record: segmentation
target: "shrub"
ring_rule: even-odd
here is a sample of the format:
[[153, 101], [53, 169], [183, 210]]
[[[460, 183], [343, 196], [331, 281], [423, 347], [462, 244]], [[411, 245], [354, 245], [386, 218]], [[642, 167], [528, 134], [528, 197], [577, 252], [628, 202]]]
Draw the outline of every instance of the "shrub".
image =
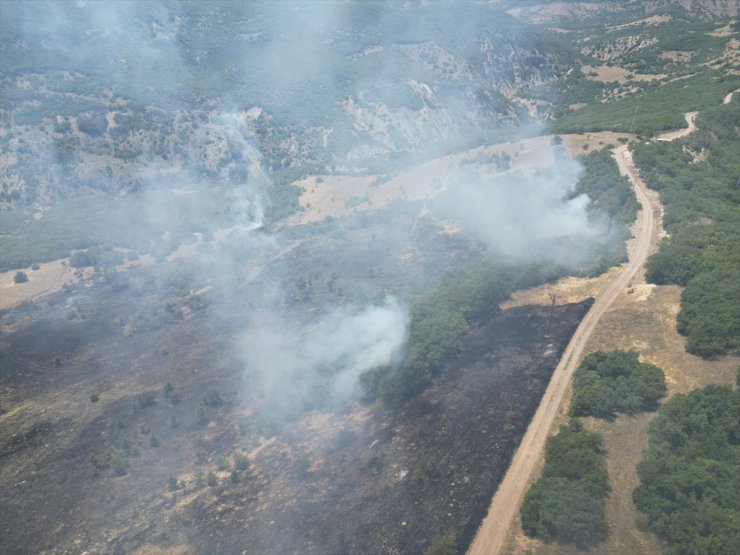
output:
[[237, 469], [242, 471], [246, 470], [249, 466], [249, 460], [247, 456], [242, 453], [238, 452], [233, 455], [234, 465]]
[[28, 277], [26, 273], [21, 271], [18, 271], [14, 276], [14, 281], [17, 285], [18, 284], [24, 283], [28, 281]]
[[174, 390], [174, 386], [168, 381], [163, 387], [163, 393], [166, 398], [169, 398], [171, 394], [172, 394]]
[[433, 540], [430, 545], [424, 553], [424, 555], [456, 555], [458, 552], [456, 544], [456, 537], [454, 533], [447, 533]]
[[223, 404], [223, 400], [219, 392], [214, 388], [209, 388], [206, 392], [203, 398], [203, 403], [207, 406], [215, 408], [220, 406]]
[[168, 489], [173, 492], [178, 490], [180, 486], [176, 477], [171, 475], [168, 479]]
[[156, 393], [151, 391], [147, 392], [144, 392], [136, 396], [136, 409], [141, 410], [157, 405], [156, 397]]
[[129, 460], [127, 456], [123, 453], [117, 450], [110, 458], [110, 464], [115, 476], [123, 476], [128, 473], [129, 465]]

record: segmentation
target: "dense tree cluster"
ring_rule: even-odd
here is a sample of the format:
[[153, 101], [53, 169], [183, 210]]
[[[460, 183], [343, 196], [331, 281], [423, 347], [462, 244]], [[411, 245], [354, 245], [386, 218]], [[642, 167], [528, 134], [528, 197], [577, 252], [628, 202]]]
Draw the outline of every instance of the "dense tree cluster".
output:
[[734, 351], [740, 346], [740, 283], [736, 276], [740, 267], [740, 197], [737, 180], [740, 173], [740, 157], [736, 156], [740, 122], [739, 102], [735, 94], [733, 102], [701, 112], [697, 123], [699, 130], [683, 142], [660, 142], [636, 146], [634, 158], [649, 186], [658, 190], [666, 211], [664, 224], [670, 236], [662, 241], [659, 252], [648, 260], [647, 279], [658, 284], [677, 284], [685, 287], [678, 317], [678, 331], [687, 336], [687, 351], [705, 357], [712, 357]]
[[574, 394], [570, 410], [572, 416], [592, 416], [609, 419], [619, 413], [634, 414], [641, 411], [656, 410], [659, 400], [666, 392], [664, 373], [659, 367], [648, 363], [640, 363], [637, 351], [614, 350], [609, 352], [599, 351], [586, 356], [574, 376]]
[[565, 86], [567, 91], [564, 98], [588, 103], [587, 107], [574, 111], [567, 109], [567, 105], [560, 107], [560, 116], [550, 126], [552, 133], [585, 133], [607, 130], [619, 132], [635, 132], [644, 136], [651, 136], [663, 131], [686, 126], [683, 116], [684, 112], [698, 110], [702, 111], [721, 102], [724, 95], [738, 87], [739, 77], [727, 75], [716, 69], [700, 68], [696, 73], [680, 80], [633, 81], [632, 85], [640, 91], [622, 96], [609, 102], [600, 102], [601, 98], [616, 90], [616, 83], [605, 83], [595, 96], [593, 83], [584, 78], [566, 80], [561, 86]]
[[631, 235], [630, 228], [635, 219], [639, 205], [627, 178], [620, 175], [616, 165], [608, 150], [598, 150], [580, 158], [585, 170], [574, 189], [573, 196], [586, 194], [592, 201], [589, 207], [589, 216], [591, 220], [606, 219], [607, 236], [604, 242], [598, 245], [598, 252], [594, 252], [595, 258], [590, 274], [597, 275], [604, 272], [611, 266], [625, 261], [627, 257], [625, 242]]
[[520, 510], [523, 530], [529, 536], [547, 540], [552, 539], [575, 544], [582, 547], [593, 545], [604, 538], [606, 534], [604, 499], [609, 489], [602, 438], [600, 434], [585, 430], [580, 422], [574, 419], [560, 429], [559, 434], [549, 439], [547, 444], [545, 464], [541, 478], [528, 490]]
[[641, 483], [634, 493], [634, 499], [638, 508], [648, 515], [650, 528], [669, 543], [667, 555], [700, 554], [728, 555], [740, 553], [740, 403], [740, 390], [717, 386], [709, 386], [686, 395], [677, 395], [665, 404], [649, 430], [650, 442], [643, 461], [637, 466]]
[[367, 398], [372, 400], [378, 398], [388, 405], [398, 405], [422, 391], [441, 370], [455, 359], [461, 348], [463, 338], [472, 326], [500, 313], [499, 305], [512, 291], [548, 281], [563, 274], [564, 269], [545, 264], [509, 266], [499, 265], [484, 260], [445, 275], [436, 288], [416, 299], [412, 306], [409, 334], [405, 355], [400, 363], [370, 370], [361, 375], [360, 381]]

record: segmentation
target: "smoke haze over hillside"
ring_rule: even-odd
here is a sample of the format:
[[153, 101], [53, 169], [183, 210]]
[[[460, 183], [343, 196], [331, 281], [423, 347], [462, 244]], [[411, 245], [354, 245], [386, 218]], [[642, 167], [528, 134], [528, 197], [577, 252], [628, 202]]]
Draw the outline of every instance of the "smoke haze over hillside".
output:
[[[152, 117], [175, 122], [172, 135], [163, 139], [135, 129], [115, 138], [116, 125], [107, 126], [97, 138], [77, 132], [70, 155], [60, 162], [58, 136], [40, 156], [57, 160], [60, 176], [74, 176], [91, 164], [85, 148], [116, 155], [120, 140], [138, 144], [142, 153], [125, 162], [125, 172], [151, 176], [139, 180], [137, 188], [160, 190], [174, 187], [204, 192], [213, 198], [204, 203], [194, 201], [185, 212], [173, 212], [166, 195], [143, 193], [139, 213], [146, 215], [138, 231], [155, 239], [164, 231], [185, 229], [191, 221], [204, 230], [241, 229], [241, 233], [265, 225], [265, 211], [275, 202], [270, 174], [277, 161], [271, 153], [281, 147], [288, 158], [310, 150], [312, 158], [340, 165], [346, 157], [370, 156], [376, 168], [388, 156], [424, 160], [481, 141], [481, 133], [500, 126], [515, 134], [519, 124], [530, 134], [537, 122], [496, 90], [514, 86], [512, 68], [501, 52], [527, 52], [558, 64], [522, 32], [505, 28], [515, 21], [501, 12], [491, 11], [489, 21], [452, 17], [452, 12], [465, 13], [465, 6], [438, 3], [428, 6], [336, 2], [235, 4], [148, 2], [23, 2], [12, 9], [4, 3], [4, 27], [14, 38], [4, 42], [4, 82], [12, 87], [12, 73], [46, 66], [71, 72], [44, 86], [63, 94], [80, 95], [74, 84], [64, 89], [67, 78], [108, 92], [106, 117], [142, 112], [143, 122]], [[431, 209], [441, 218], [451, 220], [472, 237], [485, 243], [495, 257], [514, 262], [548, 259], [560, 264], [578, 263], [577, 253], [598, 233], [586, 216], [587, 198], [567, 199], [579, 176], [579, 163], [543, 153], [554, 162], [539, 174], [510, 173], [494, 178], [451, 168], [448, 191]], [[391, 300], [356, 308], [326, 306], [313, 331], [296, 338], [286, 336], [278, 304], [259, 319], [247, 317], [252, 338], [238, 347], [270, 400], [281, 392], [292, 391], [286, 399], [305, 405], [325, 367], [343, 366], [331, 372], [328, 397], [346, 399], [356, 392], [356, 379], [363, 370], [388, 363], [401, 352], [409, 313], [403, 301]], [[267, 238], [232, 235], [231, 246], [202, 250], [191, 262], [211, 274], [230, 275], [242, 252], [264, 250]], [[265, 119], [286, 124], [287, 133], [279, 140], [266, 134]], [[278, 234], [269, 240], [271, 251], [278, 252], [287, 246]], [[38, 132], [63, 120], [58, 116], [37, 125]], [[249, 117], [248, 107], [265, 107], [266, 115]], [[238, 292], [227, 289], [216, 293], [223, 303]], [[479, 103], [483, 98], [497, 98], [501, 109]], [[70, 116], [78, 121], [96, 107], [88, 103], [87, 111]], [[11, 112], [5, 111], [4, 125], [12, 125]], [[173, 152], [173, 140], [185, 154]], [[317, 150], [316, 136], [324, 137]], [[108, 177], [118, 180], [115, 168]], [[388, 229], [390, 235], [405, 231]]]

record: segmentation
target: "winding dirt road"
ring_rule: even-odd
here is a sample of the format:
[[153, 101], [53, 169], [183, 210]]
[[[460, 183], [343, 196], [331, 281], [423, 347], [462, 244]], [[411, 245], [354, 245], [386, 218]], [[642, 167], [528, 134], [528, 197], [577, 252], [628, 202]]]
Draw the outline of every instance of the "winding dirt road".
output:
[[[635, 247], [622, 271], [596, 300], [578, 327], [553, 374], [539, 406], [515, 454], [504, 478], [497, 490], [488, 511], [468, 551], [468, 555], [495, 555], [501, 552], [509, 529], [515, 517], [535, 468], [542, 455], [549, 433], [588, 339], [599, 320], [607, 311], [617, 297], [628, 285], [637, 272], [643, 267], [649, 253], [655, 231], [654, 208], [651, 203], [644, 183], [639, 177], [626, 144], [612, 150], [621, 174], [628, 176], [643, 211], [637, 223]], [[672, 140], [686, 135], [695, 129], [694, 123], [695, 113], [685, 114], [690, 128], [670, 135], [662, 140]]]
[[687, 123], [688, 127], [683, 129], [662, 133], [655, 138], [660, 141], [670, 141], [687, 136], [696, 130], [695, 119], [699, 112], [689, 112], [685, 114], [685, 119]]

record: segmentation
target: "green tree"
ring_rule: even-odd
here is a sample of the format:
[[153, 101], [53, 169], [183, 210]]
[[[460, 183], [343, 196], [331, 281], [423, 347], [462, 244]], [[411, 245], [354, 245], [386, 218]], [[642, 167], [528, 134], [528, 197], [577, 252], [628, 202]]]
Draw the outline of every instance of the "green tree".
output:
[[643, 460], [637, 465], [641, 485], [633, 492], [636, 507], [648, 516], [648, 526], [669, 544], [666, 554], [671, 555], [694, 553], [725, 555], [740, 553], [740, 429], [740, 390], [714, 385], [683, 395], [676, 395], [664, 405], [649, 428], [649, 443]]
[[602, 418], [612, 418], [618, 413], [634, 414], [641, 411], [656, 409], [660, 398], [665, 394], [666, 388], [663, 370], [654, 365], [640, 362], [637, 351], [614, 350], [609, 352], [599, 351], [586, 356], [574, 375], [574, 393], [570, 411], [572, 416], [594, 416]]
[[591, 546], [604, 538], [606, 534], [606, 525], [603, 499], [609, 490], [608, 479], [603, 448], [603, 440], [600, 434], [585, 430], [578, 420], [571, 420], [567, 425], [562, 426], [558, 434], [547, 441], [545, 463], [541, 478], [527, 491], [520, 510], [523, 530], [527, 535], [544, 539], [552, 539], [575, 544], [581, 547]]

